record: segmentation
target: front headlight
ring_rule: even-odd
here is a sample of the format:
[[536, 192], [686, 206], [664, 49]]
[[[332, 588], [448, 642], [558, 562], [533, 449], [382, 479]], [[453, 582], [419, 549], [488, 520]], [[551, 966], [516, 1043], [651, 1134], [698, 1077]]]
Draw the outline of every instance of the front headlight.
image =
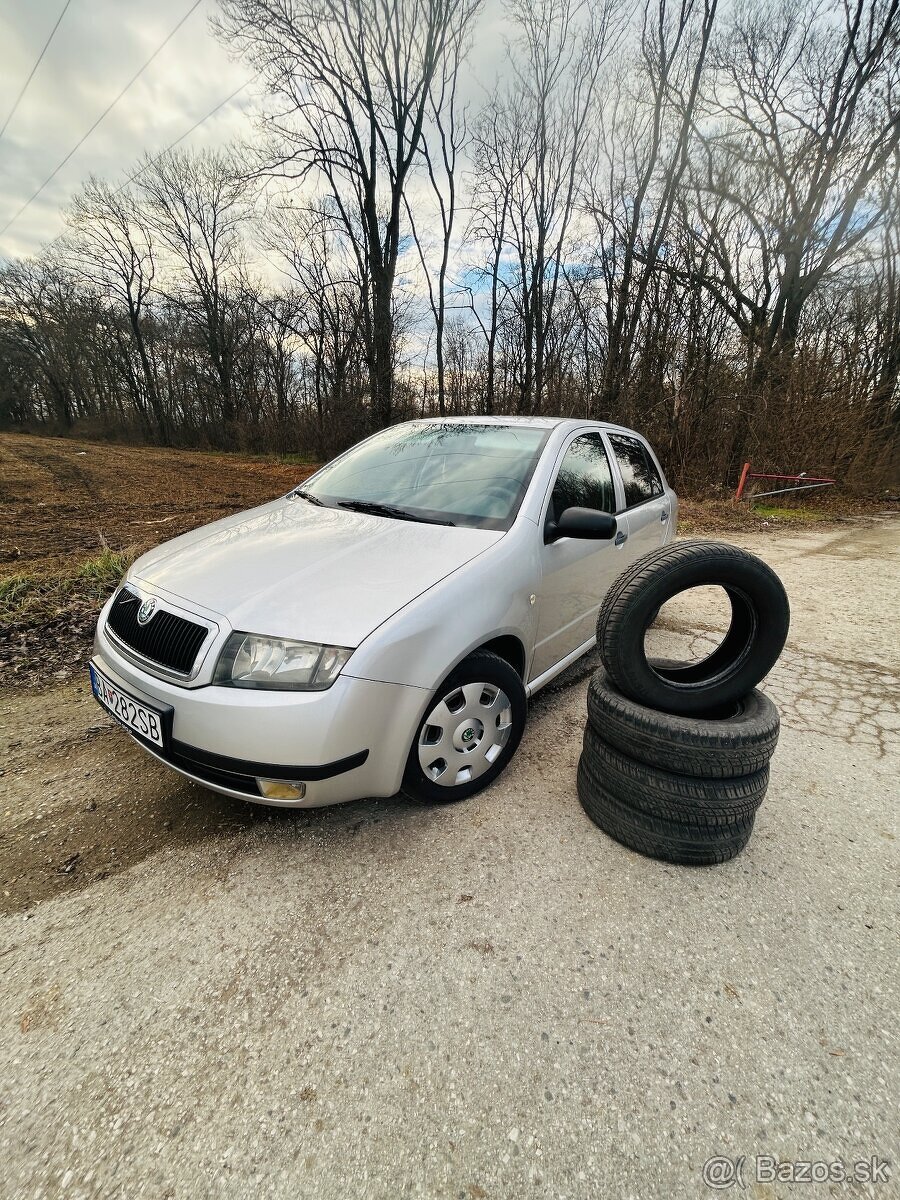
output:
[[352, 653], [352, 649], [235, 632], [228, 639], [217, 664], [213, 682], [238, 687], [277, 690], [325, 690], [331, 686]]

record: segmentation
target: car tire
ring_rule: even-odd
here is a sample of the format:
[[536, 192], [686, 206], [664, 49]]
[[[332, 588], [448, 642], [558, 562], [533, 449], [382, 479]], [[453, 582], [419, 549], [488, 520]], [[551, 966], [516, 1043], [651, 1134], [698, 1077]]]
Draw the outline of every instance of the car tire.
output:
[[[625, 695], [647, 707], [682, 715], [695, 715], [735, 703], [752, 690], [774, 665], [785, 643], [789, 625], [789, 601], [779, 577], [764, 562], [740, 548], [718, 542], [692, 541], [669, 544], [637, 560], [613, 583], [600, 609], [597, 626], [597, 642], [601, 658], [611, 682]], [[731, 625], [719, 648], [700, 663], [662, 665], [648, 661], [644, 638], [654, 613], [673, 597], [689, 588], [717, 584], [728, 593], [732, 609]]]
[[767, 765], [751, 774], [729, 779], [706, 779], [676, 774], [636, 760], [609, 745], [588, 725], [585, 731], [582, 757], [588, 772], [599, 788], [630, 808], [671, 821], [702, 819], [709, 827], [723, 827], [754, 814], [765, 797], [770, 770]]
[[527, 711], [527, 698], [522, 678], [508, 662], [489, 651], [476, 651], [460, 662], [436, 690], [419, 725], [408, 756], [402, 790], [411, 798], [424, 803], [452, 803], [466, 799], [486, 787], [498, 777], [514, 755], [523, 734]]
[[720, 864], [732, 859], [747, 845], [753, 829], [755, 814], [751, 813], [722, 825], [700, 812], [675, 820], [626, 805], [597, 781], [583, 756], [578, 769], [578, 794], [586, 814], [597, 826], [619, 843], [646, 856], [672, 863], [697, 866]]
[[778, 708], [766, 695], [755, 689], [726, 708], [693, 716], [684, 716], [664, 713], [633, 701], [614, 686], [601, 669], [592, 678], [588, 689], [587, 706], [589, 724], [604, 742], [639, 762], [683, 775], [699, 778], [722, 779], [750, 775], [767, 766], [777, 745], [780, 724]]

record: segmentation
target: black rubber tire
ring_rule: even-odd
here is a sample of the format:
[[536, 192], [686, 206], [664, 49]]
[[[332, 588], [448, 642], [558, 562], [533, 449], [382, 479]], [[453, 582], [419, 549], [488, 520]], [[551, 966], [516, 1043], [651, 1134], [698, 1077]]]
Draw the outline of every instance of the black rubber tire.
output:
[[[674, 542], [638, 559], [612, 585], [599, 612], [596, 641], [609, 678], [623, 694], [648, 707], [683, 715], [693, 715], [732, 704], [750, 692], [771, 669], [784, 647], [789, 625], [789, 602], [781, 581], [768, 565], [742, 549], [723, 543], [703, 541]], [[662, 666], [648, 662], [644, 636], [654, 613], [672, 597], [694, 586], [721, 585], [731, 600], [732, 620], [728, 633], [714, 653], [700, 663]]]
[[[435, 691], [418, 727], [409, 752], [402, 787], [404, 794], [420, 803], [441, 804], [453, 803], [466, 799], [485, 788], [499, 776], [512, 758], [521, 740], [527, 715], [527, 697], [522, 679], [512, 666], [498, 655], [488, 651], [476, 651], [460, 662]], [[452, 786], [443, 786], [426, 777], [418, 761], [418, 741], [434, 700], [457, 687], [470, 682], [491, 683], [501, 688], [509, 700], [512, 713], [512, 727], [509, 739], [496, 760], [484, 774], [468, 783]]]
[[587, 770], [599, 788], [630, 808], [674, 822], [702, 818], [710, 827], [723, 826], [754, 814], [765, 797], [769, 775], [768, 765], [752, 774], [730, 779], [702, 779], [673, 773], [635, 760], [606, 744], [588, 724], [584, 736], [583, 761]]
[[637, 761], [680, 774], [697, 778], [720, 779], [749, 775], [766, 767], [776, 747], [780, 728], [778, 708], [767, 696], [755, 689], [734, 704], [727, 715], [680, 716], [661, 712], [636, 703], [616, 689], [601, 669], [591, 678], [587, 700], [588, 722], [603, 741]]
[[601, 829], [621, 844], [646, 856], [677, 864], [696, 866], [720, 864], [733, 858], [745, 847], [751, 836], [755, 815], [750, 815], [723, 826], [711, 824], [699, 813], [690, 820], [674, 821], [634, 809], [624, 804], [597, 784], [582, 758], [578, 771], [577, 784], [580, 801], [589, 818]]

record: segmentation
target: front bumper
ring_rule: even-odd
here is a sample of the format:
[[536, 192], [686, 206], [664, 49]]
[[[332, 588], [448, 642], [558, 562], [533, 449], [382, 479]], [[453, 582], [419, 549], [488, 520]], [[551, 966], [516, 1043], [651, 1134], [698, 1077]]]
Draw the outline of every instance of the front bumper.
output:
[[[94, 664], [114, 684], [151, 706], [173, 706], [171, 725], [162, 750], [133, 735], [140, 746], [175, 770], [203, 786], [233, 797], [281, 807], [318, 807], [366, 797], [386, 797], [398, 792], [411, 743], [428, 698], [425, 689], [340, 676], [329, 690], [318, 692], [274, 692], [214, 686], [183, 687], [151, 675], [120, 655], [100, 627], [95, 637]], [[260, 796], [254, 780], [259, 777], [305, 784], [305, 794], [301, 800], [273, 801]]]

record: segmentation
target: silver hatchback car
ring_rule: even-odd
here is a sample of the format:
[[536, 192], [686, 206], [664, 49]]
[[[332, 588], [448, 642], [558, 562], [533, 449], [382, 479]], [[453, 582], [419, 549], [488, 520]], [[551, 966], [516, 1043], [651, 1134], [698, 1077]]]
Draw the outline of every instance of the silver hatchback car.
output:
[[406, 791], [425, 801], [460, 801], [493, 781], [511, 759], [523, 733], [528, 698], [594, 645], [597, 611], [611, 582], [633, 559], [673, 538], [678, 504], [651, 449], [639, 434], [617, 426], [571, 419], [482, 417], [415, 421], [389, 428], [351, 448], [286, 496], [174, 539], [139, 558], [100, 615], [90, 670], [94, 696], [145, 749], [192, 780], [227, 795], [270, 804], [312, 807]]

